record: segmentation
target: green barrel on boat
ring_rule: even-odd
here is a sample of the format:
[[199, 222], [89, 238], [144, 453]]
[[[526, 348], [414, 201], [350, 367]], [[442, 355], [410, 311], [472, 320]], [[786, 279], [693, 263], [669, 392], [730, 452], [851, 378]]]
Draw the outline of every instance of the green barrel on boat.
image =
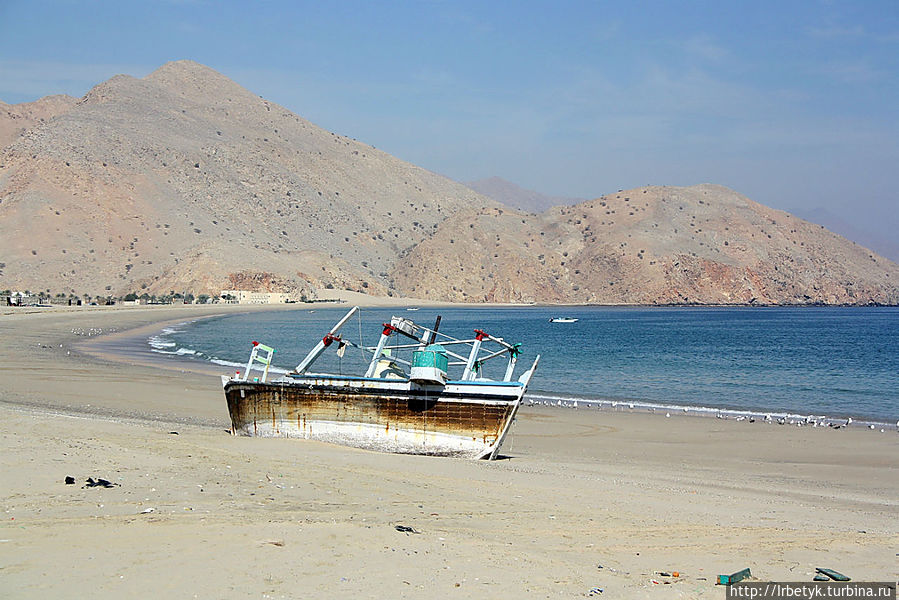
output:
[[438, 344], [431, 344], [422, 349], [413, 352], [410, 379], [414, 381], [425, 383], [434, 383], [442, 385], [446, 382], [448, 363], [448, 357], [445, 348]]

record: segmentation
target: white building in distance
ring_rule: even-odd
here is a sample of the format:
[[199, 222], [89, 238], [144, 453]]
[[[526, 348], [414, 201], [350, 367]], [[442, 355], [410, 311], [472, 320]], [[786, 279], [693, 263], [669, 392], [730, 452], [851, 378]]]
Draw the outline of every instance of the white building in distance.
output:
[[[284, 293], [264, 292], [260, 292], [240, 290], [222, 290], [220, 296], [225, 303], [246, 304], [276, 304], [285, 303], [288, 299], [288, 294]], [[230, 299], [225, 298], [230, 297]]]

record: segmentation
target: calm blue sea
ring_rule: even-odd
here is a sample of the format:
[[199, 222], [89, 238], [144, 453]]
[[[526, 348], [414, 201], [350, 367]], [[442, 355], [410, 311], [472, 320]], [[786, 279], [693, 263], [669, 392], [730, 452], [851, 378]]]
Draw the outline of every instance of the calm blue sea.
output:
[[[899, 418], [899, 308], [628, 308], [586, 307], [570, 308], [519, 307], [513, 308], [479, 308], [364, 309], [340, 331], [350, 341], [375, 345], [383, 323], [396, 313], [430, 326], [442, 314], [441, 332], [470, 338], [475, 327], [524, 346], [516, 376], [539, 354], [543, 356], [527, 396], [534, 401], [568, 404], [602, 401], [651, 406], [722, 409], [852, 418], [895, 424]], [[275, 365], [289, 371], [348, 309], [342, 307], [235, 315], [194, 322], [171, 328], [149, 340], [155, 351], [195, 360], [210, 361], [238, 370], [244, 367], [254, 340], [276, 348]], [[342, 359], [330, 350], [312, 369], [320, 372], [333, 370], [355, 375], [362, 364], [359, 351], [349, 348]], [[573, 324], [550, 324], [550, 316], [573, 316], [580, 320]], [[487, 376], [502, 375], [488, 370]]]

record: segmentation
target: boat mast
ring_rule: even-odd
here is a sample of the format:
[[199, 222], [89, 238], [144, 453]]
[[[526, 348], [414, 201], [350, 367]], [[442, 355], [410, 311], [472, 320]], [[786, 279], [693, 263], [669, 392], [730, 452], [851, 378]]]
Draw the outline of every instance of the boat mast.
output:
[[309, 367], [324, 351], [335, 339], [335, 335], [339, 330], [350, 318], [354, 314], [359, 310], [359, 306], [354, 306], [318, 343], [295, 369], [296, 374], [303, 374]]

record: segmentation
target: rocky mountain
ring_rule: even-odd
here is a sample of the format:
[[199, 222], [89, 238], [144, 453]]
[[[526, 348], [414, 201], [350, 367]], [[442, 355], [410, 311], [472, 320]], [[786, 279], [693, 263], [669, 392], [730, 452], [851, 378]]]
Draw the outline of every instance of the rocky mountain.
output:
[[[120, 74], [99, 85], [63, 112], [27, 128], [0, 152], [0, 259], [5, 265], [2, 278], [17, 287], [95, 293], [131, 291], [215, 291], [231, 285], [267, 282], [267, 286], [300, 290], [329, 286], [387, 294], [397, 255], [430, 236], [438, 224], [458, 211], [482, 208], [494, 204], [458, 183], [399, 160], [368, 145], [318, 128], [282, 107], [262, 99], [213, 70], [193, 62], [168, 63], [142, 80]], [[21, 108], [7, 108], [5, 130], [10, 129], [9, 116]]]
[[76, 98], [65, 95], [54, 95], [45, 97], [33, 102], [10, 105], [0, 102], [0, 148], [7, 146], [28, 130], [45, 123], [49, 120], [70, 110], [78, 102]]
[[893, 304], [899, 302], [899, 265], [814, 224], [756, 203], [725, 187], [707, 184], [688, 187], [646, 187], [620, 192], [573, 206], [555, 208], [537, 216], [490, 208], [458, 215], [440, 225], [435, 235], [414, 247], [397, 270], [397, 286], [419, 296], [433, 296], [465, 301], [527, 301], [617, 304]]
[[213, 70], [191, 61], [168, 63], [143, 79], [120, 75], [98, 85], [82, 98], [52, 97], [26, 104], [0, 106], [0, 288], [121, 295], [131, 291], [212, 293], [229, 288], [284, 290], [313, 295], [315, 289], [330, 287], [381, 295], [404, 295], [446, 300], [626, 303], [899, 303], [899, 266], [816, 225], [760, 205], [719, 186], [640, 188], [534, 214], [512, 210], [462, 185], [398, 159], [358, 141], [323, 130], [282, 107], [262, 99]]
[[467, 187], [510, 208], [532, 213], [541, 213], [555, 206], [579, 204], [583, 199], [555, 196], [549, 196], [532, 190], [526, 189], [499, 177], [494, 176], [484, 179], [464, 183]]

